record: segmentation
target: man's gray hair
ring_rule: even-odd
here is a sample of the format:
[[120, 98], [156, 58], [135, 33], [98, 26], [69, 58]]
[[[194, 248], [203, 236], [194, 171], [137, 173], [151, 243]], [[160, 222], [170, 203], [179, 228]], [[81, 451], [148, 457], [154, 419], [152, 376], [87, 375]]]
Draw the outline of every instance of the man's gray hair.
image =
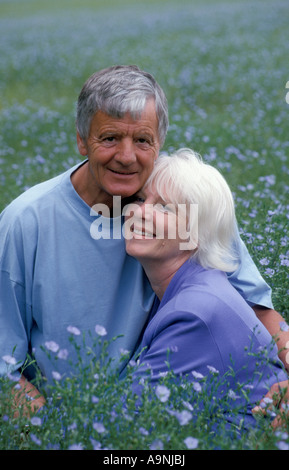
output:
[[91, 121], [94, 115], [99, 111], [104, 112], [110, 116], [116, 118], [122, 118], [128, 111], [134, 119], [138, 119], [144, 109], [148, 99], [153, 98], [155, 101], [156, 112], [159, 126], [158, 133], [161, 147], [164, 143], [168, 127], [168, 109], [166, 97], [162, 89], [150, 73], [140, 70], [137, 66], [131, 65], [126, 66], [115, 66], [107, 68], [95, 73], [87, 80], [82, 89], [79, 96], [77, 106], [77, 115], [76, 124], [78, 133], [83, 140], [87, 140], [90, 130]]

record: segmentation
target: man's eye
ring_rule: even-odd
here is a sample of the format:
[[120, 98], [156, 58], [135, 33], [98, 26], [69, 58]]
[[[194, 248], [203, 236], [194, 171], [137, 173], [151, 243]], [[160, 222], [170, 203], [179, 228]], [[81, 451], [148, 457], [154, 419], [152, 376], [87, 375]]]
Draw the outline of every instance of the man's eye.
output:
[[114, 136], [104, 136], [99, 140], [101, 144], [105, 147], [110, 147], [115, 145], [116, 143], [116, 137]]
[[141, 137], [137, 139], [137, 143], [143, 147], [147, 147], [151, 146], [151, 143], [149, 139], [144, 137]]

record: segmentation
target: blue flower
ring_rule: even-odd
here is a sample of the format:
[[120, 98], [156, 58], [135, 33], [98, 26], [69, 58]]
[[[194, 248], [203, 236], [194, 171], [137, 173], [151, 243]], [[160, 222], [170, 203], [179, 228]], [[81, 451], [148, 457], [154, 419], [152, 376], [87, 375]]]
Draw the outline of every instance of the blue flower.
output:
[[269, 262], [268, 258], [263, 258], [258, 262], [262, 265], [268, 265], [269, 263]]
[[90, 438], [90, 440], [94, 450], [101, 450], [101, 444], [100, 442], [95, 440], [92, 438]]
[[207, 366], [207, 367], [212, 374], [219, 374], [219, 371], [215, 368], [212, 366]]
[[72, 431], [76, 429], [77, 429], [77, 425], [74, 421], [72, 424], [67, 427], [68, 431]]
[[191, 450], [197, 448], [199, 443], [198, 439], [194, 438], [190, 436], [185, 439], [184, 438], [184, 442], [187, 448]]
[[61, 375], [60, 373], [56, 371], [52, 371], [52, 377], [57, 381], [61, 380]]
[[200, 392], [202, 391], [202, 387], [199, 382], [192, 382], [192, 386], [193, 388], [196, 392]]
[[196, 371], [193, 371], [191, 372], [193, 376], [197, 379], [203, 379], [204, 377], [204, 375]]
[[46, 348], [51, 351], [56, 353], [59, 349], [59, 345], [56, 342], [52, 341], [46, 341], [45, 344]]
[[30, 437], [33, 442], [39, 446], [43, 443], [42, 442], [35, 434], [31, 433], [30, 432]]
[[30, 421], [32, 425], [37, 426], [41, 426], [42, 422], [41, 418], [40, 418], [36, 416], [32, 417]]
[[163, 450], [164, 446], [162, 441], [159, 439], [155, 439], [152, 443], [149, 448], [151, 449], [149, 450]]
[[81, 444], [73, 444], [69, 446], [68, 449], [69, 450], [83, 450], [83, 448]]
[[166, 386], [162, 385], [158, 385], [156, 388], [156, 394], [158, 398], [161, 402], [165, 402], [169, 399], [170, 393], [170, 391]]
[[3, 357], [2, 355], [2, 359], [5, 360], [3, 361], [10, 365], [14, 365], [16, 364], [16, 360], [15, 357], [8, 355], [4, 355]]
[[103, 326], [99, 325], [96, 325], [95, 327], [95, 331], [99, 336], [103, 336], [107, 335], [107, 331], [106, 330]]
[[238, 396], [231, 388], [228, 392], [228, 397], [234, 400], [240, 398], [240, 396]]
[[80, 335], [81, 334], [80, 330], [76, 327], [70, 325], [70, 326], [67, 327], [67, 331], [72, 334], [76, 336]]
[[287, 450], [288, 452], [289, 448], [289, 444], [283, 441], [280, 441], [276, 443], [276, 447], [277, 446], [279, 450]]
[[60, 349], [57, 355], [58, 358], [64, 360], [66, 360], [69, 354], [67, 349]]
[[268, 268], [265, 270], [265, 274], [271, 277], [272, 276], [275, 274], [275, 270], [273, 269]]
[[101, 422], [95, 422], [93, 423], [93, 427], [98, 433], [102, 433], [106, 432], [106, 428], [104, 426]]
[[289, 329], [289, 327], [285, 321], [283, 321], [279, 323], [281, 331], [288, 331]]
[[261, 408], [265, 408], [273, 404], [273, 399], [269, 398], [270, 397], [265, 397], [260, 404]]
[[192, 405], [190, 405], [192, 404], [186, 401], [183, 401], [183, 404], [188, 410], [193, 411], [194, 409]]
[[149, 435], [149, 433], [144, 427], [140, 427], [139, 429], [140, 435], [141, 433], [144, 437], [145, 436]]
[[168, 410], [168, 413], [173, 416], [175, 416], [181, 426], [185, 426], [186, 425], [191, 421], [193, 417], [192, 413], [189, 412], [191, 411], [185, 410], [184, 410], [180, 412], [172, 410]]
[[278, 430], [275, 432], [275, 436], [279, 438], [280, 439], [285, 440], [289, 438], [287, 437], [289, 437], [287, 432]]

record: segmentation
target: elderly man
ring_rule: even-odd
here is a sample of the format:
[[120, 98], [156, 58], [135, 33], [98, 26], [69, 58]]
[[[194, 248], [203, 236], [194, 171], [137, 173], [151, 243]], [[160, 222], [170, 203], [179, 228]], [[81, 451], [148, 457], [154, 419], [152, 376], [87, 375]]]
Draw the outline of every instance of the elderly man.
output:
[[[97, 324], [108, 331], [108, 338], [124, 335], [112, 344], [108, 353], [118, 359], [120, 348], [134, 352], [154, 300], [154, 295], [140, 264], [134, 259], [126, 255], [123, 237], [115, 227], [121, 227], [121, 211], [115, 212], [114, 201], [122, 199], [123, 203], [141, 188], [150, 174], [166, 135], [168, 124], [167, 102], [164, 93], [152, 76], [134, 66], [116, 66], [96, 73], [86, 82], [79, 96], [77, 115], [77, 143], [80, 154], [88, 158], [63, 174], [30, 189], [10, 204], [3, 212], [0, 219], [0, 293], [0, 373], [5, 374], [8, 369], [19, 372], [28, 354], [34, 354], [36, 363], [44, 377], [50, 382], [55, 372], [61, 375], [69, 373], [69, 364], [63, 357], [75, 360], [69, 339], [69, 331], [85, 334], [88, 341]], [[230, 281], [252, 307], [273, 335], [278, 331], [281, 318], [272, 308], [270, 290], [259, 273], [240, 239], [238, 248], [240, 257], [240, 268], [229, 276]], [[19, 378], [23, 387], [29, 385], [31, 396], [36, 392], [30, 384], [36, 372], [28, 366]], [[59, 360], [52, 364], [43, 348], [52, 346], [58, 354]], [[101, 214], [94, 207], [108, 208], [112, 214]], [[35, 410], [44, 403], [43, 398], [34, 401]], [[96, 234], [92, 227], [96, 221], [98, 229]]]

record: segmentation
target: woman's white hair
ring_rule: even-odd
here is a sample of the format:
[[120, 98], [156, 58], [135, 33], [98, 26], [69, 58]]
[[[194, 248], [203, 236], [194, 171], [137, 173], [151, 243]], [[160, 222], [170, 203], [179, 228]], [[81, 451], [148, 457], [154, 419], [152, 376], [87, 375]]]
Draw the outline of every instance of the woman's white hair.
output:
[[[180, 149], [170, 156], [162, 155], [156, 160], [154, 170], [144, 187], [154, 188], [165, 203], [180, 204], [186, 204], [187, 208], [191, 204], [197, 204], [198, 210], [198, 232], [197, 249], [192, 251], [192, 257], [201, 265], [206, 268], [213, 268], [228, 272], [236, 270], [238, 258], [233, 248], [237, 235], [237, 225], [233, 197], [229, 187], [224, 178], [218, 170], [203, 161], [201, 157], [190, 149]], [[195, 232], [194, 227], [189, 224], [188, 228], [193, 238]]]

